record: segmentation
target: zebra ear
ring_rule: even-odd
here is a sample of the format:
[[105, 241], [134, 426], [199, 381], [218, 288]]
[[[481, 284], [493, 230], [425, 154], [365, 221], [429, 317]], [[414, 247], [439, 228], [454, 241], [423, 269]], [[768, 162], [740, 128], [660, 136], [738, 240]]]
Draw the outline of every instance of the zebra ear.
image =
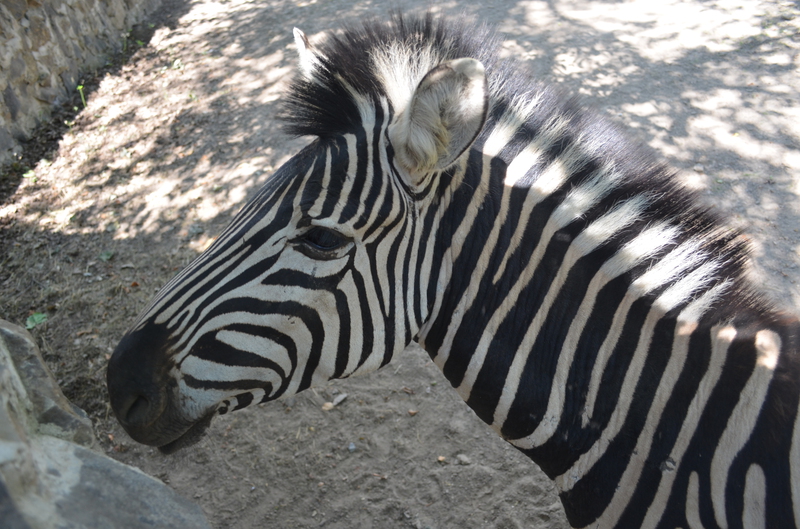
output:
[[301, 72], [304, 78], [309, 81], [314, 81], [314, 72], [320, 65], [320, 61], [317, 52], [311, 45], [305, 34], [299, 28], [294, 28], [293, 33], [295, 42], [299, 55], [299, 64]]
[[484, 67], [479, 61], [468, 57], [445, 62], [428, 72], [418, 85], [407, 107], [400, 112], [387, 131], [393, 147], [396, 161], [407, 171], [411, 185], [419, 184], [426, 174], [449, 167], [470, 147], [485, 123], [488, 106], [488, 90]]

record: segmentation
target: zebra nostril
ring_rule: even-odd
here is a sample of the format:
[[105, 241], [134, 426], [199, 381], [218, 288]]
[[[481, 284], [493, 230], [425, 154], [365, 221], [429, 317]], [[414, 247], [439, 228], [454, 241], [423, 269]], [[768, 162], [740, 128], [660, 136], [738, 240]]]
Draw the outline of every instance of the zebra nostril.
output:
[[145, 396], [138, 396], [131, 405], [123, 417], [128, 424], [135, 425], [140, 425], [148, 423], [151, 409], [150, 401]]

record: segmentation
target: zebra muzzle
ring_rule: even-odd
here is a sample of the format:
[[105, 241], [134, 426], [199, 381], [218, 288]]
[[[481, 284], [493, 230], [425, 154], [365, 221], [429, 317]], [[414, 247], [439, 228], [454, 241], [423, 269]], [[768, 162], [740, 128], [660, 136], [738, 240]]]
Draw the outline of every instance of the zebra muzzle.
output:
[[152, 446], [165, 447], [172, 452], [199, 439], [209, 424], [214, 413], [205, 414], [199, 418], [186, 418], [179, 410], [176, 401], [177, 383], [170, 375], [171, 362], [166, 351], [168, 342], [165, 331], [154, 325], [147, 325], [142, 328], [128, 333], [120, 342], [109, 361], [107, 373], [107, 382], [111, 407], [120, 424], [135, 441]]

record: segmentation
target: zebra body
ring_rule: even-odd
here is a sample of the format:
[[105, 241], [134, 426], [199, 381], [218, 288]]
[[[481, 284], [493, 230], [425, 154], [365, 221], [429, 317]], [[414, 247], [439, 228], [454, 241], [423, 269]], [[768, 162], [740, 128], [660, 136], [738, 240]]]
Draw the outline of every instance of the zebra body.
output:
[[798, 319], [772, 310], [743, 278], [747, 255], [743, 238], [697, 204], [692, 195], [674, 183], [674, 173], [603, 120], [552, 88], [537, 84], [497, 57], [497, 42], [487, 30], [463, 24], [396, 16], [387, 24], [367, 22], [315, 48], [295, 29], [302, 70], [288, 97], [285, 117], [290, 132], [317, 138], [278, 170], [211, 247], [163, 289], [119, 344], [109, 364], [108, 379], [112, 407], [123, 426], [138, 441], [173, 451], [198, 439], [214, 415], [294, 393], [326, 381], [376, 370], [413, 341], [419, 342], [476, 414], [553, 478], [573, 527], [797, 527], [800, 519], [800, 417], [798, 411]]

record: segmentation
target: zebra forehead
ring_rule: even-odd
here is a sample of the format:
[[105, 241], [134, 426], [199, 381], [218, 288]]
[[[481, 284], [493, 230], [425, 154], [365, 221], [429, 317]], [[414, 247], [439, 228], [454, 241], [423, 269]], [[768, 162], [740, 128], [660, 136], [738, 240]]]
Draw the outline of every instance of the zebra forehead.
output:
[[512, 74], [493, 75], [499, 64], [497, 39], [487, 27], [472, 24], [463, 19], [449, 20], [435, 19], [430, 13], [424, 17], [396, 14], [388, 21], [373, 19], [345, 29], [341, 34], [329, 35], [319, 44], [301, 52], [314, 54], [313, 69], [302, 71], [295, 79], [285, 100], [281, 115], [289, 134], [328, 137], [355, 131], [375, 119], [373, 112], [382, 98], [388, 100], [394, 113], [400, 112], [409, 101], [415, 88], [426, 73], [443, 62], [453, 59], [468, 57], [479, 60], [486, 68], [491, 88], [496, 93], [502, 84], [506, 92], [509, 84], [504, 78]]

